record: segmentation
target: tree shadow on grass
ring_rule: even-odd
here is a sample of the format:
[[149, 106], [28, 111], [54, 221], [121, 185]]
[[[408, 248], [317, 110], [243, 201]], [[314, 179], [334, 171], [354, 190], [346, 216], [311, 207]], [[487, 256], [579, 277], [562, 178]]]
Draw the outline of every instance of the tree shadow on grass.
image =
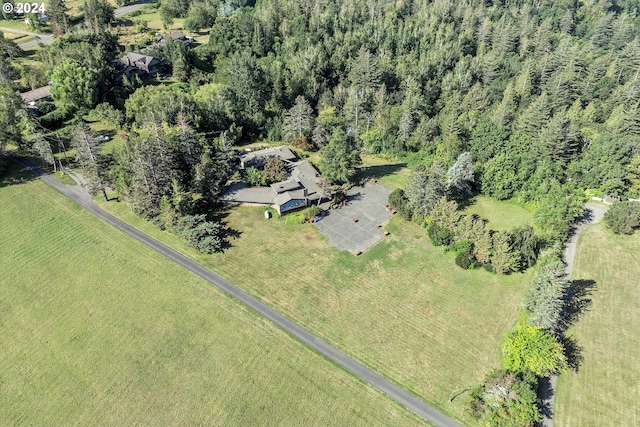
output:
[[566, 326], [568, 327], [574, 324], [590, 307], [592, 303], [590, 296], [594, 291], [597, 283], [593, 280], [573, 280], [569, 288], [567, 299], [567, 303], [564, 317]]
[[25, 163], [21, 163], [21, 160], [10, 157], [2, 156], [0, 153], [0, 188], [10, 186], [27, 183], [40, 177], [44, 172], [38, 168], [34, 168]]
[[[569, 288], [564, 320], [566, 328], [576, 323], [580, 317], [588, 311], [592, 303], [590, 296], [595, 291], [596, 283], [594, 280], [573, 280]], [[569, 369], [577, 373], [584, 359], [583, 354], [583, 348], [579, 345], [574, 337], [564, 336], [561, 340]]]
[[577, 373], [584, 359], [583, 353], [583, 347], [579, 345], [574, 337], [568, 337], [566, 336], [561, 339], [561, 343], [564, 348], [564, 353], [567, 360], [567, 364], [569, 369]]
[[539, 379], [538, 386], [538, 394], [539, 400], [538, 404], [540, 409], [541, 414], [546, 418], [552, 419], [553, 415], [553, 405], [551, 404], [551, 400], [554, 395], [554, 389], [552, 385], [550, 377], [543, 377]]
[[209, 215], [208, 214], [209, 220], [219, 223], [223, 228], [220, 236], [222, 240], [221, 251], [222, 252], [233, 247], [231, 241], [237, 239], [242, 235], [241, 231], [229, 227], [228, 223], [225, 219], [230, 215], [231, 206], [227, 205], [223, 205], [219, 207]]
[[375, 166], [363, 167], [357, 170], [352, 181], [357, 182], [364, 181], [370, 179], [377, 179], [381, 178], [385, 176], [391, 175], [406, 167], [406, 163], [400, 163], [396, 164], [382, 165]]

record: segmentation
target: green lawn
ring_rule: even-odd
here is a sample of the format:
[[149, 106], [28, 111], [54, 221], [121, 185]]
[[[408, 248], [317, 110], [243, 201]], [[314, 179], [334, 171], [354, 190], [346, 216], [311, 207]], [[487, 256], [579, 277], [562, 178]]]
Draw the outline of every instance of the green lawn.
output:
[[362, 155], [363, 165], [357, 172], [354, 180], [357, 181], [364, 179], [369, 179], [373, 178], [379, 180], [380, 183], [392, 190], [398, 188], [404, 189], [409, 179], [411, 170], [405, 164], [398, 161], [370, 155]]
[[586, 297], [593, 301], [583, 315], [568, 332], [582, 348], [583, 362], [577, 373], [572, 372], [559, 376], [555, 406], [555, 422], [557, 426], [640, 426], [640, 359], [637, 354], [640, 347], [640, 233], [630, 236], [615, 235], [601, 223], [585, 229], [580, 235], [573, 275], [573, 280], [595, 281], [591, 294]]
[[474, 424], [464, 413], [465, 394], [448, 404], [448, 399], [452, 391], [477, 385], [490, 370], [500, 367], [500, 345], [505, 334], [510, 331], [518, 317], [518, 307], [530, 278], [530, 273], [499, 277], [484, 271], [464, 271], [455, 266], [453, 256], [431, 246], [422, 228], [394, 217], [386, 228], [391, 233], [389, 237], [359, 258], [331, 247], [312, 225], [291, 225], [275, 219], [265, 220], [262, 208], [238, 207], [230, 210], [224, 221], [241, 233], [224, 254], [209, 256], [195, 254], [183, 241], [136, 218], [124, 203], [110, 202], [101, 205], [131, 223], [206, 265], [366, 364], [467, 424]]
[[372, 388], [364, 384], [192, 274], [88, 214], [39, 181], [0, 181], [0, 306], [0, 425], [304, 425], [367, 426], [418, 425], [421, 421]]
[[481, 195], [474, 198], [471, 205], [464, 210], [465, 213], [475, 214], [482, 218], [488, 220], [488, 228], [495, 230], [509, 230], [522, 225], [533, 225], [533, 217], [530, 211], [512, 201], [499, 201], [488, 196]]

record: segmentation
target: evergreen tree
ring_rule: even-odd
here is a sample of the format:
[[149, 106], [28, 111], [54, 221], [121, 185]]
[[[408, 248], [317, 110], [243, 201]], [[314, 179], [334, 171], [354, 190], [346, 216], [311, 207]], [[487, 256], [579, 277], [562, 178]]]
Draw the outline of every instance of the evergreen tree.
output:
[[515, 331], [507, 335], [503, 347], [503, 363], [505, 368], [511, 371], [529, 370], [538, 376], [544, 376], [556, 374], [566, 369], [567, 363], [562, 344], [557, 341], [556, 337], [537, 326], [527, 325], [519, 323]]
[[285, 138], [290, 140], [308, 135], [312, 128], [312, 109], [307, 101], [302, 95], [296, 98], [296, 104], [285, 113], [283, 124], [283, 131]]
[[422, 166], [412, 172], [406, 191], [406, 193], [411, 210], [416, 214], [423, 216], [429, 215], [440, 199], [445, 196], [446, 192], [445, 171], [439, 164], [435, 164], [429, 169]]
[[73, 147], [74, 147], [77, 160], [83, 168], [83, 173], [89, 182], [88, 189], [93, 194], [101, 193], [107, 202], [108, 199], [105, 188], [104, 176], [106, 175], [105, 170], [105, 166], [100, 155], [100, 149], [99, 142], [94, 136], [91, 130], [87, 124], [83, 122], [79, 122], [77, 126], [73, 137], [71, 141]]
[[54, 30], [54, 35], [59, 36], [67, 32], [69, 28], [69, 16], [67, 13], [69, 9], [67, 7], [64, 0], [47, 0], [46, 12], [53, 26]]
[[485, 265], [490, 263], [491, 259], [493, 245], [493, 241], [491, 233], [489, 230], [484, 230], [480, 236], [474, 243], [474, 255], [478, 262]]
[[532, 281], [528, 291], [523, 302], [523, 308], [529, 312], [528, 323], [531, 325], [537, 326], [551, 333], [557, 333], [561, 331], [563, 327], [563, 321], [562, 316], [565, 304], [565, 299], [570, 286], [570, 281], [567, 274], [565, 266], [562, 262], [554, 262], [541, 267]]
[[57, 171], [56, 163], [50, 143], [39, 133], [35, 133], [32, 139], [33, 146], [32, 144], [33, 149], [38, 155], [45, 163], [54, 167], [54, 171]]
[[320, 159], [319, 166], [322, 173], [327, 180], [331, 182], [344, 183], [349, 182], [355, 172], [355, 168], [361, 164], [361, 160], [359, 151], [352, 136], [346, 135], [342, 131], [338, 129], [333, 134], [328, 144], [320, 150]]
[[458, 156], [456, 163], [447, 171], [447, 183], [449, 192], [454, 198], [463, 199], [470, 196], [472, 192], [471, 186], [474, 182], [473, 167], [473, 161], [470, 152], [464, 152]]
[[505, 274], [511, 272], [513, 268], [513, 249], [510, 240], [510, 235], [506, 232], [503, 231], [493, 234], [493, 252], [491, 256], [491, 263], [497, 274]]

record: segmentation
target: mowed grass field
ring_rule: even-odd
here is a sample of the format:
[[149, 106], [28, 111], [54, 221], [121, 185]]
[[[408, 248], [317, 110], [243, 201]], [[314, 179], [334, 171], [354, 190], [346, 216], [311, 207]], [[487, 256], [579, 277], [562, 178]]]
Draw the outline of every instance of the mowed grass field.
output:
[[382, 426], [419, 425], [422, 421], [375, 390], [361, 382], [195, 276], [86, 213], [38, 180], [0, 186], [0, 369], [0, 425], [257, 425]]
[[332, 248], [312, 224], [292, 225], [276, 219], [265, 220], [262, 208], [244, 207], [231, 208], [225, 221], [241, 234], [224, 254], [199, 255], [185, 246], [183, 241], [135, 217], [124, 203], [100, 204], [122, 218], [211, 268], [362, 362], [468, 425], [475, 424], [464, 413], [465, 393], [449, 404], [450, 393], [477, 385], [489, 371], [500, 367], [500, 345], [505, 334], [510, 331], [518, 318], [518, 308], [531, 273], [499, 276], [481, 270], [465, 271], [455, 266], [453, 256], [431, 246], [422, 228], [395, 216], [385, 228], [391, 233], [386, 239], [360, 257]]
[[563, 426], [640, 426], [640, 359], [637, 354], [640, 347], [640, 235], [637, 231], [633, 236], [617, 236], [600, 223], [584, 230], [580, 235], [573, 272], [573, 280], [595, 281], [591, 294], [586, 297], [593, 302], [568, 332], [582, 348], [583, 362], [577, 373], [570, 372], [559, 377], [555, 406], [555, 425]]
[[487, 225], [490, 229], [498, 231], [505, 230], [510, 230], [518, 226], [529, 225], [533, 225], [533, 217], [530, 211], [512, 201], [500, 201], [488, 196], [480, 195], [473, 198], [473, 203], [464, 210], [465, 213], [474, 214], [489, 221]]

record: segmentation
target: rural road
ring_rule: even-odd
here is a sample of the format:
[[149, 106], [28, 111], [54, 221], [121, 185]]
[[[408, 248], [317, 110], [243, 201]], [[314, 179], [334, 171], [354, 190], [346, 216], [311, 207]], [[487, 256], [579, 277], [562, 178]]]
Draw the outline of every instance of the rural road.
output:
[[244, 291], [204, 267], [101, 209], [93, 203], [91, 197], [84, 187], [66, 185], [30, 164], [24, 158], [9, 155], [15, 162], [27, 168], [46, 183], [88, 211], [112, 226], [132, 237], [209, 282], [224, 292], [252, 309], [313, 349], [396, 401], [403, 406], [435, 425], [445, 427], [461, 427], [461, 424], [428, 405], [410, 393], [387, 380], [381, 376], [345, 354], [291, 320], [277, 312]]
[[[36, 36], [36, 40], [29, 41], [18, 45], [23, 50], [42, 44], [46, 45], [51, 44], [54, 39], [54, 36], [50, 34], [39, 34], [27, 31], [3, 27], [0, 27], [0, 31], [32, 36]], [[150, 1], [148, 0], [143, 0], [114, 10], [114, 17], [116, 18], [141, 8]]]
[[[588, 203], [584, 206], [585, 214], [574, 223], [571, 229], [569, 238], [565, 246], [564, 259], [567, 266], [566, 269], [568, 277], [571, 278], [577, 249], [578, 238], [581, 231], [588, 226], [594, 223], [600, 222], [608, 208], [594, 203]], [[553, 412], [555, 396], [555, 392], [558, 376], [554, 376], [542, 379], [541, 392], [542, 406], [546, 409], [543, 411], [544, 417], [542, 423], [542, 427], [553, 427]]]

